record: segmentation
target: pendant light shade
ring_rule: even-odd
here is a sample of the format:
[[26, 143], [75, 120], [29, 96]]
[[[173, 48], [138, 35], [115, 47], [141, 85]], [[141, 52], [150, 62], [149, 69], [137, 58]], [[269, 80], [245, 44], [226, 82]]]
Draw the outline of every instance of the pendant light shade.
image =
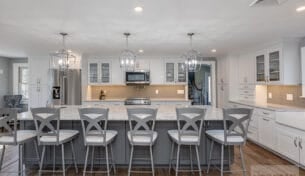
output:
[[192, 44], [192, 38], [194, 34], [195, 33], [189, 33], [187, 34], [190, 38], [190, 50], [188, 51], [184, 54], [183, 55], [184, 60], [185, 58], [185, 63], [187, 71], [190, 72], [198, 72], [200, 70], [201, 66], [199, 59], [199, 57], [200, 53], [197, 51], [193, 49]]
[[134, 68], [136, 56], [133, 51], [129, 50], [128, 45], [128, 38], [130, 35], [130, 33], [124, 33], [124, 35], [126, 38], [126, 47], [122, 52], [120, 56], [120, 66], [126, 69], [127, 70], [133, 70]]
[[76, 56], [74, 55], [73, 54], [71, 50], [66, 49], [66, 40], [65, 42], [66, 36], [69, 34], [65, 33], [60, 33], [60, 34], [62, 37], [62, 49], [59, 50], [55, 52], [50, 54], [52, 58], [52, 64], [53, 68], [57, 68], [63, 70], [67, 70], [71, 67], [70, 66], [76, 63]]

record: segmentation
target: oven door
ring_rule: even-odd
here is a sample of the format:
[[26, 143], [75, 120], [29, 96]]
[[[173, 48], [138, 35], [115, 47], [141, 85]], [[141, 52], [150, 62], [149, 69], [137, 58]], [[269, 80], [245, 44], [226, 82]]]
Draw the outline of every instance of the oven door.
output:
[[127, 86], [129, 84], [148, 84], [150, 83], [149, 78], [149, 72], [126, 72], [126, 82]]

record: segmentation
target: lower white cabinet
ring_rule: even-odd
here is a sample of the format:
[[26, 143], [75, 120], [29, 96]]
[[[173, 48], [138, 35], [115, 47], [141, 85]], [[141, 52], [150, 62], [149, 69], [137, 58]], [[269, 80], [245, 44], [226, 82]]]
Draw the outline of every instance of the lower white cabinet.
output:
[[276, 128], [277, 134], [276, 132], [277, 148], [277, 152], [278, 152], [283, 155], [294, 161], [298, 162], [299, 158], [299, 151], [298, 144], [297, 140], [298, 140], [297, 134], [291, 132], [285, 129], [283, 129], [279, 127]]
[[277, 124], [276, 128], [277, 152], [278, 152], [284, 156], [304, 166], [305, 166], [305, 151], [304, 144], [305, 136], [305, 132], [297, 129], [285, 126], [286, 125]]
[[264, 116], [259, 116], [259, 129], [259, 143], [263, 145], [272, 149], [275, 147], [275, 137], [274, 132], [275, 120], [271, 118]]

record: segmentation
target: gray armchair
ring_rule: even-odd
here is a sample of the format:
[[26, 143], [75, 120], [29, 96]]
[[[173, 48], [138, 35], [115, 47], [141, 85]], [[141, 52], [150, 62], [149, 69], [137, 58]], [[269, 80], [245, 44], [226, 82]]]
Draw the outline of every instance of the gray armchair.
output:
[[22, 103], [21, 105], [22, 95], [5, 95], [4, 97], [5, 107], [8, 108], [14, 108], [18, 110], [18, 112], [22, 112], [27, 111], [27, 106], [24, 106]]

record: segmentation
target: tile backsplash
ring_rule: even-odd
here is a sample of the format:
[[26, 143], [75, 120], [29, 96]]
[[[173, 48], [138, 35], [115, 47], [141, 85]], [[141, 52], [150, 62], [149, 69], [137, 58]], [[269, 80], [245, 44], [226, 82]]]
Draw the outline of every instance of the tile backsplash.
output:
[[[300, 98], [300, 97], [302, 94], [302, 87], [299, 85], [290, 85], [288, 86], [278, 85], [267, 86], [267, 102], [270, 103], [285, 105], [291, 106], [304, 107], [305, 109], [305, 98]], [[291, 99], [292, 96], [292, 101]]]
[[87, 99], [99, 99], [100, 93], [102, 89], [105, 93], [106, 97], [104, 98], [109, 99], [122, 99], [136, 97], [161, 98], [174, 99], [185, 99], [185, 86], [183, 85], [151, 85], [147, 86], [88, 86], [87, 97]]

